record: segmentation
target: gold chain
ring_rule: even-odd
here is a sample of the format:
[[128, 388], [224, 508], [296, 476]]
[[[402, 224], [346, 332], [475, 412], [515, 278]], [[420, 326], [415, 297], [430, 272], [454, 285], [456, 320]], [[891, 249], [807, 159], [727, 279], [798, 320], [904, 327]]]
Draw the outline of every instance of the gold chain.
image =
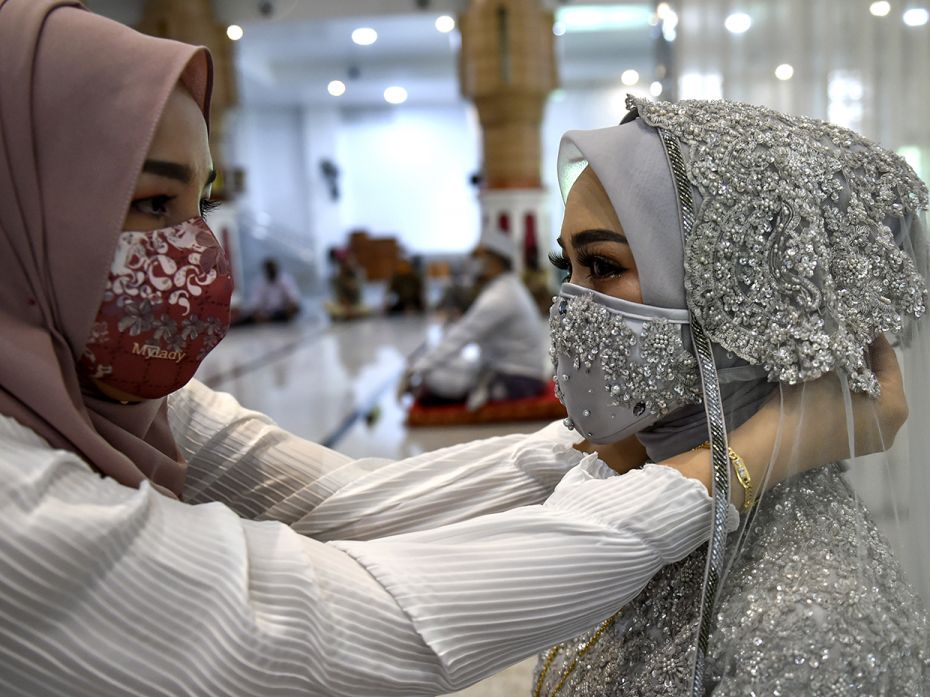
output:
[[[576, 667], [579, 659], [584, 657], [589, 650], [597, 643], [600, 638], [615, 622], [620, 613], [619, 611], [602, 623], [591, 637], [579, 650], [569, 665], [561, 674], [557, 683], [548, 697], [556, 697]], [[539, 677], [536, 684], [533, 697], [541, 697], [542, 687], [552, 663], [563, 645], [559, 644], [550, 649], [546, 657]]]
[[[728, 450], [728, 455], [737, 479], [744, 492], [744, 499], [742, 511], [745, 512], [751, 509], [755, 503], [755, 495], [748, 467], [742, 457], [741, 458], [731, 446]], [[712, 450], [710, 442], [704, 442], [692, 450], [705, 449]]]

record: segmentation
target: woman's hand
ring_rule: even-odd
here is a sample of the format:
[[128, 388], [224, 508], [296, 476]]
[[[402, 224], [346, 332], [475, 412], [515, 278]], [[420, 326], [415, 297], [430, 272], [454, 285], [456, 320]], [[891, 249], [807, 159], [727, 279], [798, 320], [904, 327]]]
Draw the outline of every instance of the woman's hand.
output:
[[645, 463], [647, 459], [647, 454], [644, 447], [634, 435], [618, 442], [609, 444], [594, 444], [584, 440], [574, 446], [578, 450], [582, 452], [597, 452], [599, 458], [618, 474], [622, 474]]
[[[794, 386], [785, 385], [774, 391], [773, 395], [753, 417], [729, 435], [729, 445], [746, 461], [755, 491], [771, 487], [792, 475], [849, 457], [851, 444], [855, 456], [888, 450], [908, 415], [908, 411], [900, 369], [893, 349], [884, 337], [879, 337], [870, 346], [871, 366], [881, 386], [881, 396], [877, 400], [860, 393], [850, 393], [838, 375], [833, 373], [814, 381]], [[710, 451], [697, 450], [680, 454], [662, 463], [680, 470], [685, 475], [699, 480], [711, 491]], [[738, 507], [743, 501], [743, 491], [732, 476], [731, 497]], [[849, 430], [850, 421], [853, 426], [852, 443]]]

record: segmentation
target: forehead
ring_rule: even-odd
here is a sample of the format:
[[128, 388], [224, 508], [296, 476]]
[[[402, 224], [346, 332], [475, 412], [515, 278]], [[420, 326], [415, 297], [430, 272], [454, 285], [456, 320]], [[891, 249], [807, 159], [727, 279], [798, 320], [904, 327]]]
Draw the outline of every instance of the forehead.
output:
[[147, 159], [163, 160], [188, 165], [201, 175], [205, 175], [212, 167], [207, 128], [205, 120], [195, 100], [185, 88], [177, 86], [170, 95], [160, 119], [147, 155]]
[[588, 165], [575, 181], [570, 191], [566, 202], [562, 228], [563, 235], [571, 235], [586, 229], [599, 228], [621, 231], [620, 222], [607, 194], [592, 168]]

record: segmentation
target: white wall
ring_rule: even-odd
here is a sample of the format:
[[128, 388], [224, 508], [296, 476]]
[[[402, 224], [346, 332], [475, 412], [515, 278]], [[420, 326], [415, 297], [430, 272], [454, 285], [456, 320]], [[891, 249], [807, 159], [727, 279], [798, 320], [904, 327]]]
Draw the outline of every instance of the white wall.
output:
[[[341, 112], [334, 108], [239, 109], [232, 120], [230, 161], [247, 169], [247, 189], [241, 203], [243, 208], [260, 217], [266, 214], [276, 223], [307, 237], [321, 260], [328, 247], [343, 244], [350, 229], [365, 228], [375, 235], [395, 235], [410, 251], [430, 253], [464, 252], [477, 241], [479, 217], [477, 195], [468, 178], [479, 169], [480, 138], [470, 108], [463, 103], [449, 106], [370, 109]], [[332, 160], [339, 169], [340, 198], [333, 202], [320, 169], [322, 159]]]
[[[276, 223], [304, 236], [314, 249], [323, 272], [326, 248], [343, 244], [349, 230], [366, 227], [373, 235], [394, 235], [414, 253], [462, 253], [477, 242], [480, 220], [477, 193], [468, 178], [480, 168], [480, 132], [473, 109], [465, 103], [445, 106], [391, 107], [344, 111], [334, 108], [239, 109], [231, 125], [232, 162], [247, 168], [247, 190], [241, 206], [255, 214], [267, 213]], [[613, 126], [624, 116], [626, 87], [607, 90], [568, 90], [549, 100], [542, 130], [542, 177], [550, 199], [550, 243], [556, 238], [561, 221], [562, 209], [555, 169], [559, 140], [565, 130]], [[322, 159], [331, 159], [339, 169], [340, 199], [332, 201], [319, 167]]]
[[293, 108], [244, 108], [235, 111], [230, 128], [230, 140], [233, 152], [225, 154], [231, 163], [244, 167], [246, 174], [246, 190], [240, 202], [242, 208], [258, 216], [268, 215], [277, 224], [299, 235], [304, 234], [312, 238], [310, 204], [308, 200], [306, 157], [301, 109]]
[[334, 200], [331, 196], [328, 184], [321, 170], [321, 162], [329, 160], [342, 170], [339, 154], [338, 143], [340, 131], [340, 113], [335, 107], [327, 108], [304, 109], [301, 115], [306, 178], [303, 185], [310, 218], [308, 231], [313, 237], [314, 248], [320, 263], [320, 271], [325, 272], [325, 255], [328, 248], [342, 244], [345, 237], [345, 228], [342, 203], [345, 199], [345, 177], [342, 173], [338, 178], [339, 198]]
[[412, 252], [463, 252], [474, 245], [478, 235], [479, 215], [476, 191], [468, 179], [479, 168], [480, 146], [476, 129], [465, 104], [444, 107], [399, 107], [349, 112], [343, 115], [339, 137], [339, 164], [344, 174], [343, 221], [348, 228], [366, 228], [375, 234], [394, 234]]

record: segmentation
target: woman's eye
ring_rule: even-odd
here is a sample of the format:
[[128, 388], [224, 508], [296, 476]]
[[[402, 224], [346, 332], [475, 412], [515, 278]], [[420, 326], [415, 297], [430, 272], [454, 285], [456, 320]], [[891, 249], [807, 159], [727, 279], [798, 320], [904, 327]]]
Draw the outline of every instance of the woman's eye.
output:
[[141, 214], [159, 218], [164, 217], [168, 214], [168, 205], [174, 197], [165, 195], [160, 195], [133, 201], [131, 205], [132, 209]]
[[548, 257], [551, 264], [564, 273], [560, 275], [559, 283], [565, 283], [571, 278], [571, 263], [567, 258], [559, 254], [551, 253], [550, 251]]
[[603, 257], [594, 256], [583, 259], [578, 259], [580, 263], [589, 270], [591, 277], [599, 279], [611, 278], [619, 276], [627, 269], [619, 264]]

